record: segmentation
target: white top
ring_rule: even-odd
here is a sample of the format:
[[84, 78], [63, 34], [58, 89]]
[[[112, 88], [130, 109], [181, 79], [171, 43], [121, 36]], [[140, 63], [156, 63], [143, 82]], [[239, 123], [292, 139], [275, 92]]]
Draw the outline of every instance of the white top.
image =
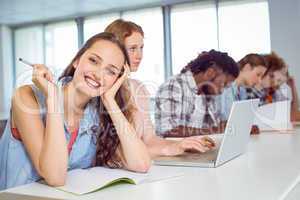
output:
[[285, 83], [283, 83], [279, 88], [280, 93], [286, 98], [287, 98], [287, 99], [292, 101], [293, 100], [292, 97], [292, 92], [290, 86]]
[[[300, 159], [298, 159], [300, 154], [300, 129], [297, 129], [298, 134], [293, 133], [279, 134], [274, 133], [252, 136], [247, 153], [217, 168], [177, 167], [176, 168], [183, 172], [185, 176], [139, 185], [131, 185], [123, 184], [114, 186], [83, 196], [75, 196], [41, 184], [35, 183], [7, 190], [9, 192], [50, 197], [54, 198], [77, 199], [120, 199], [141, 200], [159, 199], [170, 200], [194, 199], [225, 200], [239, 199], [248, 200], [277, 200], [290, 186], [296, 179], [300, 173]], [[174, 167], [161, 166], [161, 170], [169, 170]]]

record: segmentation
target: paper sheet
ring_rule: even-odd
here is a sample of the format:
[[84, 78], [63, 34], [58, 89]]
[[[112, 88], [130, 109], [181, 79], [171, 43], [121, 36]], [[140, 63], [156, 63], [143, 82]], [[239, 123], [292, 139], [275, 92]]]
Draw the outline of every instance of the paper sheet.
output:
[[258, 108], [255, 112], [255, 116], [253, 124], [258, 126], [261, 132], [262, 131], [273, 131], [288, 130], [292, 130], [293, 126], [290, 119], [290, 110], [291, 102], [289, 101], [279, 101], [281, 102], [277, 102], [268, 104], [258, 107]]

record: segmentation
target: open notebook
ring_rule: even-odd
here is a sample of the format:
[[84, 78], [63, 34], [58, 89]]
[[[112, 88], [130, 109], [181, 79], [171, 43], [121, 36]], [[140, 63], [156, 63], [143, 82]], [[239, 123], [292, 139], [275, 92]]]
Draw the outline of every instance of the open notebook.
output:
[[289, 101], [280, 101], [261, 106], [256, 110], [255, 115], [254, 123], [253, 124], [257, 125], [259, 127], [260, 131], [282, 131], [293, 130], [293, 126], [290, 119], [290, 108], [291, 102]]
[[120, 169], [112, 169], [101, 167], [97, 167], [86, 169], [77, 169], [69, 171], [67, 176], [66, 185], [59, 187], [55, 187], [60, 190], [61, 190], [75, 194], [80, 195], [93, 192], [104, 188], [112, 185], [116, 183], [121, 183], [123, 182], [133, 184], [138, 184], [151, 182], [169, 178], [181, 176], [184, 174], [178, 170], [174, 169], [172, 171], [169, 167], [167, 170], [161, 167], [157, 166], [152, 166], [148, 173], [136, 173]]

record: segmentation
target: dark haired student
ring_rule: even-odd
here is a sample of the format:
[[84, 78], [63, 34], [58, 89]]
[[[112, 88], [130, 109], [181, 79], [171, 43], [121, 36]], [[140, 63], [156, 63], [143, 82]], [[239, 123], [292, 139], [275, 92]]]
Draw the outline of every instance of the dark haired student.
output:
[[165, 83], [161, 85], [156, 95], [155, 110], [155, 118], [156, 132], [163, 137], [185, 137], [195, 135], [209, 134], [215, 131], [221, 124], [220, 108], [217, 103], [220, 101], [219, 96], [222, 92], [224, 87], [230, 84], [239, 74], [239, 69], [235, 61], [225, 53], [213, 50], [208, 52], [204, 52], [185, 66], [182, 70], [180, 74], [174, 76]]
[[68, 169], [87, 168], [97, 165], [102, 165], [114, 168], [124, 168], [132, 171], [145, 172], [151, 167], [151, 159], [146, 146], [138, 136], [132, 122], [134, 110], [130, 101], [130, 91], [127, 86], [127, 78], [130, 71], [126, 64], [129, 60], [124, 46], [110, 33], [100, 33], [90, 38], [78, 52], [62, 75], [58, 85], [54, 84], [49, 70], [43, 65], [33, 65], [33, 85], [26, 85], [17, 89], [12, 99], [11, 115], [8, 121], [7, 126], [0, 141], [0, 190], [37, 181], [42, 178], [50, 185], [55, 186], [64, 185]]

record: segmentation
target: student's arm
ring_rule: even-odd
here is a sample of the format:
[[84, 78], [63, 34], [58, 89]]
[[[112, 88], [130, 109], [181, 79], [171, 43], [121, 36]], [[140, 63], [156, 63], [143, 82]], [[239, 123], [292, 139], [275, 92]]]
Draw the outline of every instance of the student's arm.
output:
[[151, 157], [156, 158], [154, 157], [161, 156], [174, 156], [183, 154], [185, 151], [194, 150], [192, 151], [202, 152], [202, 153], [210, 150], [215, 146], [215, 142], [210, 138], [205, 136], [190, 136], [186, 137], [181, 140], [177, 141], [169, 140], [162, 138], [154, 134], [154, 129], [148, 129], [144, 136], [143, 135], [143, 140], [147, 146], [149, 150]]
[[101, 97], [101, 98], [106, 109], [108, 111], [114, 125], [119, 138], [120, 139], [122, 160], [125, 161], [124, 165], [128, 170], [140, 172], [147, 172], [151, 165], [151, 159], [148, 151], [145, 145], [139, 137], [133, 127], [128, 121], [120, 109], [114, 98], [117, 91], [125, 80], [126, 80], [129, 72], [128, 66], [126, 66], [124, 74], [119, 78], [109, 91], [105, 92]]
[[[48, 184], [54, 186], [59, 186], [64, 185], [67, 171], [68, 156], [65, 135], [64, 136], [63, 120], [61, 114], [57, 114], [56, 110], [58, 106], [57, 95], [53, 95], [57, 92], [54, 86], [49, 85], [49, 94], [45, 94], [47, 101], [47, 106], [46, 127], [43, 123], [39, 111], [39, 106], [32, 90], [30, 86], [24, 86], [16, 90], [12, 100], [12, 111], [13, 121], [20, 134], [23, 143], [36, 170], [41, 177], [43, 177]], [[44, 77], [47, 72], [47, 70], [41, 66], [35, 68], [33, 81], [41, 90], [47, 91], [47, 87], [48, 81]]]
[[210, 138], [206, 137], [191, 137], [183, 139], [179, 141], [166, 140], [156, 135], [152, 122], [150, 118], [149, 109], [149, 104], [150, 106], [149, 99], [150, 95], [148, 91], [144, 85], [134, 80], [131, 80], [131, 86], [133, 87], [131, 91], [134, 96], [135, 102], [137, 108], [137, 112], [135, 112], [134, 117], [135, 128], [137, 133], [141, 136], [143, 141], [146, 145], [152, 158], [159, 156], [172, 156], [179, 155], [183, 153], [188, 150], [192, 150], [200, 152], [205, 152], [209, 150], [214, 147], [214, 142]]
[[291, 120], [294, 121], [300, 121], [300, 116], [299, 105], [299, 101], [298, 94], [294, 78], [293, 77], [289, 77], [287, 83], [287, 84], [291, 89], [292, 96], [291, 103]]
[[162, 134], [164, 138], [165, 137], [184, 137], [202, 135], [206, 135], [216, 133], [222, 133], [224, 130], [224, 126], [219, 125], [219, 127], [215, 127], [211, 129], [201, 128], [188, 127], [184, 126], [179, 126], [167, 131]]

